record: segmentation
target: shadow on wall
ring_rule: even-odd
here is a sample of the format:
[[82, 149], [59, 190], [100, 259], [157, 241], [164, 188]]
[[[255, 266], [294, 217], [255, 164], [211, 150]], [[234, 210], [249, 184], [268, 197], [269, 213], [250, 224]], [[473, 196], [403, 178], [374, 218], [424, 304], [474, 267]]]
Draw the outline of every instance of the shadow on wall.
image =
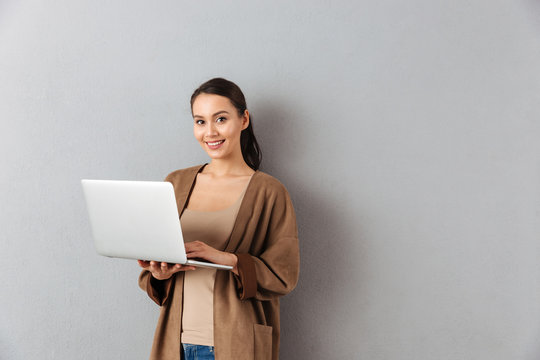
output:
[[[358, 294], [362, 281], [362, 269], [364, 262], [351, 247], [354, 243], [362, 241], [361, 234], [354, 234], [351, 222], [355, 218], [354, 213], [344, 217], [341, 211], [347, 207], [342, 205], [336, 211], [336, 195], [340, 190], [325, 187], [324, 177], [340, 175], [321, 172], [325, 164], [320, 162], [321, 156], [301, 152], [311, 139], [303, 138], [302, 123], [290, 119], [301, 119], [302, 109], [297, 109], [287, 112], [283, 105], [269, 106], [267, 102], [265, 107], [259, 108], [254, 113], [254, 124], [255, 132], [261, 144], [263, 155], [262, 170], [276, 177], [284, 183], [291, 195], [295, 208], [299, 232], [301, 263], [300, 279], [297, 288], [281, 300], [281, 334], [280, 359], [331, 358], [340, 334], [330, 334], [324, 329], [353, 328], [360, 327], [357, 314], [362, 311], [363, 306], [359, 303], [357, 309], [346, 309], [342, 304], [350, 304], [350, 299]], [[298, 159], [309, 159], [309, 163], [298, 166]], [[353, 263], [357, 273], [352, 274]]]

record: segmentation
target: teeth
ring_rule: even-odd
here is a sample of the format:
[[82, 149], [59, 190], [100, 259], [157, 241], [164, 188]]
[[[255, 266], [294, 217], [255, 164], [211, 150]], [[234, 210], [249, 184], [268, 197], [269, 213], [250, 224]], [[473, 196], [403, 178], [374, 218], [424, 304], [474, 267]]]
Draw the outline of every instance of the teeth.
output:
[[208, 145], [213, 146], [215, 146], [220, 144], [224, 141], [222, 140], [223, 141], [209, 142], [208, 141]]

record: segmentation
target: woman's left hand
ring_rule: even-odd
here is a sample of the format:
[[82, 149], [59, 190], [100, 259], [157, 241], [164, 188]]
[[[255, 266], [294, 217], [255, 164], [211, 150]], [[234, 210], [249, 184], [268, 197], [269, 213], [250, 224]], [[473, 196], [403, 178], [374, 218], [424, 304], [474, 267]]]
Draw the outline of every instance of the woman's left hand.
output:
[[225, 252], [220, 251], [210, 246], [203, 242], [199, 241], [194, 241], [192, 242], [186, 242], [185, 244], [186, 254], [188, 259], [199, 258], [213, 263], [233, 266], [232, 272], [238, 275], [237, 264], [238, 259], [236, 255], [231, 253]]

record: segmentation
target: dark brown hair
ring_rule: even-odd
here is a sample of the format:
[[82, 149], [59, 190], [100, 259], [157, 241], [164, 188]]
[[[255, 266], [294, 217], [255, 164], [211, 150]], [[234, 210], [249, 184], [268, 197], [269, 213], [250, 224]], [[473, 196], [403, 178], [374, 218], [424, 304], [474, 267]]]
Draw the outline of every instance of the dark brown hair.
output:
[[[196, 97], [202, 93], [220, 95], [228, 98], [236, 109], [237, 109], [239, 116], [242, 116], [247, 108], [246, 100], [240, 88], [234, 83], [223, 78], [213, 78], [200, 85], [193, 93], [190, 101], [192, 113], [193, 116], [193, 105]], [[254, 170], [258, 170], [262, 157], [261, 151], [254, 134], [253, 127], [252, 117], [250, 113], [248, 127], [241, 132], [240, 144], [243, 157], [248, 166]]]

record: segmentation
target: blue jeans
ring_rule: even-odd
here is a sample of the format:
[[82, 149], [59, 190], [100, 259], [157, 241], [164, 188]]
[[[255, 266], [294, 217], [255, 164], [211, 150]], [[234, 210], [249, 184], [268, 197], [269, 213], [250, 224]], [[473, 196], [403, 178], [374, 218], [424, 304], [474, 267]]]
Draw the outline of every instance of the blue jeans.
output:
[[183, 352], [185, 360], [215, 360], [214, 353], [214, 347], [212, 346], [198, 345], [182, 343], [182, 347], [181, 349]]

